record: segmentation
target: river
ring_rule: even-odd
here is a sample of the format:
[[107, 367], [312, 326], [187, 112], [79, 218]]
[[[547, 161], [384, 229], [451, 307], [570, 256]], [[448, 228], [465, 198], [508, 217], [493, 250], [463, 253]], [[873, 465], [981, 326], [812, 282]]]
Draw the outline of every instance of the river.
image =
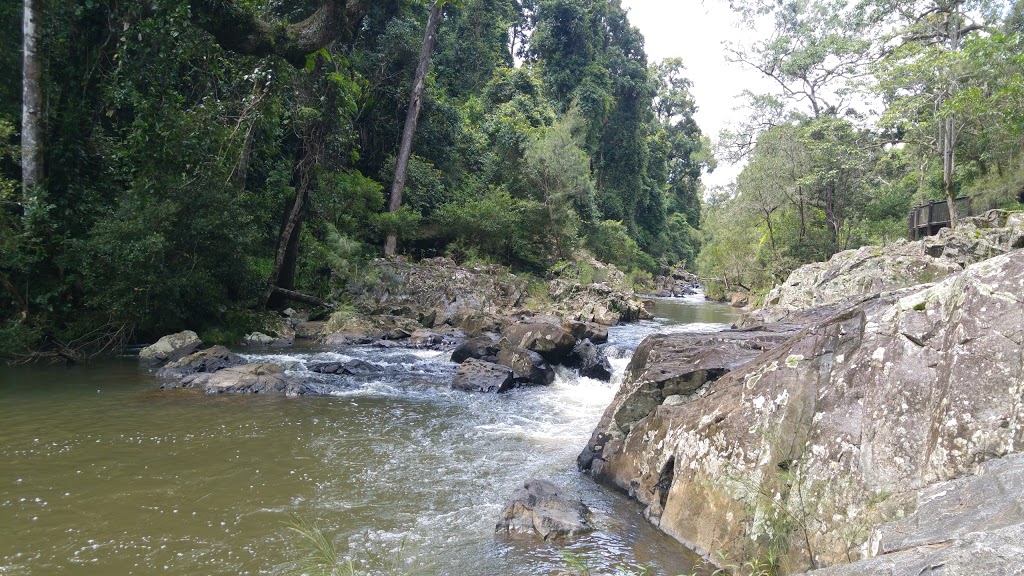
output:
[[[733, 320], [729, 307], [692, 298], [656, 300], [656, 319], [612, 328], [607, 348], [616, 372], [611, 384], [578, 377], [564, 370], [550, 387], [524, 388], [500, 395], [469, 394], [446, 387], [455, 369], [446, 352], [356, 347], [333, 353], [303, 348], [268, 357], [302, 371], [309, 360], [360, 358], [388, 367], [385, 374], [347, 380], [332, 397], [290, 397], [267, 395], [205, 397], [192, 391], [159, 391], [159, 382], [131, 357], [71, 368], [36, 367], [0, 368], [0, 575], [286, 575], [306, 554], [285, 526], [294, 516], [320, 526], [362, 573], [457, 574], [463, 576], [564, 574], [568, 564], [587, 563], [592, 574], [676, 574], [689, 572], [695, 558], [646, 523], [634, 501], [595, 484], [576, 470], [575, 459], [613, 396], [632, 351], [647, 333], [671, 331], [715, 331]], [[507, 497], [528, 477], [547, 478], [581, 496], [594, 511], [595, 532], [569, 545], [525, 543], [494, 536], [494, 524]]]

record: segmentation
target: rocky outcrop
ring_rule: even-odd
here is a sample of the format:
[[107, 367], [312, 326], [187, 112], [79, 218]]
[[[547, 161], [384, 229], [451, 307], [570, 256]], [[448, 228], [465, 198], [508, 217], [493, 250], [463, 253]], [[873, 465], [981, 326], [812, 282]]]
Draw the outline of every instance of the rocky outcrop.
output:
[[596, 323], [607, 326], [613, 326], [619, 323], [653, 318], [653, 316], [645, 307], [642, 301], [631, 291], [617, 289], [605, 283], [582, 285], [568, 280], [556, 279], [549, 283], [548, 290], [551, 297], [555, 302], [552, 312], [565, 319]]
[[697, 294], [700, 290], [699, 280], [697, 276], [685, 270], [684, 266], [678, 265], [670, 269], [665, 271], [664, 275], [654, 277], [652, 294], [661, 297], [679, 297]]
[[534, 479], [529, 479], [510, 499], [502, 512], [496, 527], [496, 533], [512, 536], [539, 537], [546, 541], [573, 537], [593, 531], [589, 522], [590, 510], [580, 499], [570, 496], [549, 481]]
[[235, 354], [222, 345], [216, 345], [210, 348], [191, 354], [185, 357], [167, 364], [157, 372], [157, 377], [168, 378], [180, 377], [196, 373], [212, 373], [227, 368], [246, 363], [242, 357]]
[[366, 287], [357, 299], [357, 306], [371, 315], [390, 315], [417, 320], [424, 327], [479, 325], [488, 323], [487, 318], [497, 318], [522, 305], [526, 294], [527, 282], [499, 266], [458, 266], [450, 258], [433, 258], [413, 264], [398, 260], [377, 260], [372, 263], [373, 275], [381, 280], [375, 285]]
[[223, 393], [246, 393], [250, 394], [274, 392], [292, 395], [299, 395], [316, 392], [310, 383], [299, 377], [288, 375], [280, 365], [271, 363], [253, 363], [227, 368], [211, 373], [206, 372], [189, 375], [173, 383], [166, 384], [161, 388], [202, 388], [206, 394], [211, 395]]
[[139, 354], [140, 361], [151, 364], [158, 364], [179, 359], [191, 353], [202, 344], [197, 334], [189, 329], [175, 334], [164, 336], [155, 343], [142, 349]]
[[[654, 337], [637, 351], [620, 392], [580, 460], [601, 480], [624, 490], [646, 505], [646, 515], [665, 532], [701, 551], [722, 551], [731, 558], [748, 558], [775, 551], [785, 572], [844, 563], [876, 554], [869, 538], [875, 526], [910, 515], [920, 508], [922, 489], [979, 472], [985, 463], [1020, 450], [1024, 443], [1024, 328], [1024, 252], [1017, 251], [972, 265], [939, 283], [866, 297], [826, 319], [817, 319], [790, 339], [720, 377], [702, 393], [696, 371], [714, 367], [687, 346], [669, 354]], [[668, 361], [690, 354], [690, 365], [663, 371], [656, 354]]]
[[290, 329], [270, 335], [260, 332], [253, 332], [244, 336], [241, 344], [248, 347], [261, 348], [283, 348], [293, 346], [296, 334], [294, 330]]
[[945, 576], [1004, 575], [1024, 573], [1024, 455], [1016, 454], [985, 463], [978, 475], [934, 484], [917, 492], [917, 510], [901, 520], [885, 523], [875, 528], [869, 540], [870, 558], [858, 562], [810, 572], [813, 576], [915, 576], [941, 573]]
[[469, 392], [505, 392], [515, 387], [515, 382], [513, 371], [507, 367], [471, 358], [463, 362], [459, 367], [452, 381], [452, 388]]
[[868, 246], [837, 253], [827, 262], [810, 264], [794, 270], [784, 284], [773, 289], [765, 300], [764, 308], [758, 315], [758, 320], [771, 322], [784, 318], [791, 312], [838, 302], [854, 296], [873, 294], [936, 281], [958, 272], [968, 265], [1024, 246], [1024, 213], [1012, 213], [993, 209], [983, 216], [965, 219], [956, 229], [942, 229], [938, 234], [913, 242], [902, 240], [886, 247]]
[[[635, 425], [648, 416], [660, 406], [681, 404], [707, 394], [711, 384], [732, 370], [744, 365], [798, 333], [800, 327], [793, 325], [775, 325], [756, 329], [727, 331], [711, 334], [657, 334], [645, 338], [633, 355], [624, 375], [624, 380], [612, 402], [606, 410], [590, 441], [578, 459], [580, 468], [591, 473], [598, 479], [606, 479], [604, 464], [622, 450], [622, 442]], [[608, 476], [609, 480], [616, 484], [615, 476]], [[629, 485], [623, 485], [619, 488], [627, 489]]]

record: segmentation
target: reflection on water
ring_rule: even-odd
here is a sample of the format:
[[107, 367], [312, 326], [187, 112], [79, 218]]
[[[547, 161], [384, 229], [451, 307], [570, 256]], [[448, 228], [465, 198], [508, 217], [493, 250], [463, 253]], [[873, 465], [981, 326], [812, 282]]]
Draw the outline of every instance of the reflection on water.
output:
[[[355, 347], [337, 353], [309, 351], [273, 357], [305, 372], [307, 363], [333, 357], [362, 358], [387, 368], [379, 375], [338, 383], [335, 397], [230, 396], [206, 397], [191, 391], [159, 391], [153, 377], [129, 358], [74, 369], [0, 367], [0, 574], [223, 574], [286, 574], [298, 553], [283, 529], [292, 512], [317, 523], [336, 536], [340, 549], [358, 560], [399, 555], [420, 574], [555, 574], [564, 566], [563, 551], [590, 557], [595, 574], [650, 566], [660, 574], [687, 572], [692, 560], [672, 540], [649, 527], [633, 502], [597, 486], [576, 471], [575, 459], [617, 387], [562, 371], [552, 387], [517, 390], [501, 396], [459, 393], [446, 387], [454, 368], [444, 353]], [[576, 492], [594, 509], [597, 532], [569, 546], [527, 544], [494, 538], [494, 524], [505, 499], [529, 476], [547, 478]], [[724, 309], [705, 312], [692, 303], [660, 301], [655, 314], [665, 319], [611, 329], [611, 355], [619, 376], [638, 340], [651, 331], [687, 329], [669, 322], [698, 322], [688, 327], [701, 330], [730, 321]]]

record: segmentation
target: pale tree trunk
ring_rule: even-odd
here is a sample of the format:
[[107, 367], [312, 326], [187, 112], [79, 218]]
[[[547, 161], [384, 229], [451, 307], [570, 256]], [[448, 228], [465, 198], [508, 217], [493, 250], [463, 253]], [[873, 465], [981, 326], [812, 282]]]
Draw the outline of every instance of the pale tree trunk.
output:
[[[391, 190], [389, 205], [389, 212], [395, 213], [401, 205], [407, 170], [412, 150], [412, 142], [415, 132], [422, 101], [427, 73], [429, 69], [431, 53], [436, 39], [436, 35], [442, 13], [442, 1], [438, 1], [433, 4], [428, 20], [418, 64], [398, 155], [396, 162], [395, 173]], [[384, 250], [385, 257], [392, 257], [395, 253], [398, 238], [393, 234], [389, 234], [386, 240]]]
[[41, 0], [24, 0], [23, 37], [23, 97], [21, 142], [22, 150], [22, 180], [23, 190], [22, 203], [25, 216], [29, 215], [35, 208], [38, 200], [38, 190], [43, 178], [43, 164], [41, 151], [42, 109], [41, 66], [39, 55], [40, 28], [38, 4]]
[[943, 149], [943, 185], [948, 207], [950, 223], [950, 227], [955, 227], [958, 219], [955, 203], [955, 196], [953, 186], [953, 182], [955, 167], [955, 140], [956, 142], [954, 121], [952, 114], [944, 120]]

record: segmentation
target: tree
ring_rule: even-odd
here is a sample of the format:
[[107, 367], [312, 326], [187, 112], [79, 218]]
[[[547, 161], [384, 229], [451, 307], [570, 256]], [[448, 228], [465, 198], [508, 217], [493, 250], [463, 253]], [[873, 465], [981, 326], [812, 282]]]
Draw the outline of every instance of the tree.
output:
[[[413, 86], [396, 163], [389, 201], [389, 212], [397, 212], [401, 206], [407, 170], [412, 152], [412, 145], [426, 84], [426, 78], [439, 24], [442, 16], [442, 10], [445, 0], [435, 0], [431, 8], [425, 30], [422, 47], [416, 70]], [[384, 257], [393, 257], [396, 249], [397, 237], [393, 234], [389, 234], [386, 239], [384, 249]]]
[[35, 209], [39, 190], [43, 182], [42, 125], [43, 94], [42, 90], [40, 48], [41, 27], [39, 20], [39, 0], [24, 0], [23, 37], [23, 92], [21, 144], [22, 148], [22, 203], [24, 212], [27, 216]]

